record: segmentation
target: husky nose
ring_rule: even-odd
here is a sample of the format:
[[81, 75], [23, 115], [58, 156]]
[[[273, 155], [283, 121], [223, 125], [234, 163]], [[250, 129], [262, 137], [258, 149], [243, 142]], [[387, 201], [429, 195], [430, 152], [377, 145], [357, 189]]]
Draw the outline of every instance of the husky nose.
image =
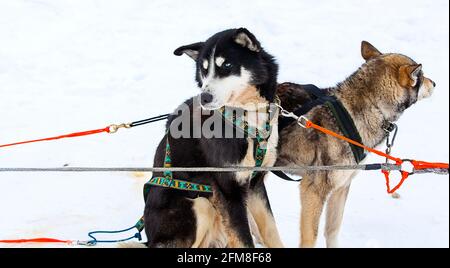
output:
[[433, 81], [431, 81], [434, 88], [435, 86], [436, 88], [436, 83]]
[[201, 103], [202, 105], [210, 103], [213, 101], [213, 95], [209, 93], [208, 93], [204, 92], [206, 93], [201, 93], [200, 98]]

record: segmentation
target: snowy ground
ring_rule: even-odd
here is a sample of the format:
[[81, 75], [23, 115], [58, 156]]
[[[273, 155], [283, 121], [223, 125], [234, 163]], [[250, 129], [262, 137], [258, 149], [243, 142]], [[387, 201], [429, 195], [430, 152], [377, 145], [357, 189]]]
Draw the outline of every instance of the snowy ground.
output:
[[[400, 131], [394, 153], [399, 156], [432, 161], [449, 162], [449, 117], [449, 17], [447, 0], [357, 1], [316, 1], [120, 1], [0, 0], [0, 144], [15, 141], [101, 127], [112, 123], [135, 120], [169, 112], [182, 101], [198, 92], [193, 79], [193, 63], [186, 57], [174, 57], [171, 52], [179, 46], [204, 39], [217, 31], [232, 27], [245, 26], [255, 33], [267, 50], [276, 56], [280, 65], [280, 80], [329, 86], [345, 78], [363, 62], [358, 50], [361, 40], [368, 40], [384, 52], [402, 52], [423, 63], [425, 73], [437, 83], [435, 95], [406, 112], [399, 123]], [[118, 229], [132, 225], [143, 211], [142, 186], [149, 175], [120, 173], [0, 173], [0, 239], [45, 236], [72, 239], [87, 239], [86, 232], [95, 229]], [[341, 245], [347, 247], [449, 247], [449, 176], [420, 175], [412, 177], [400, 191], [402, 198], [396, 201], [385, 194], [383, 177], [377, 172], [359, 173], [352, 186], [340, 238]], [[90, 137], [0, 149], [0, 167], [10, 167], [113, 166], [150, 166], [155, 147], [163, 133], [163, 123], [156, 124], [110, 135], [106, 134]], [[277, 222], [286, 247], [298, 246], [299, 198], [297, 185], [271, 177], [267, 183]], [[383, 160], [371, 155], [369, 162]], [[325, 245], [321, 234], [318, 247]]]

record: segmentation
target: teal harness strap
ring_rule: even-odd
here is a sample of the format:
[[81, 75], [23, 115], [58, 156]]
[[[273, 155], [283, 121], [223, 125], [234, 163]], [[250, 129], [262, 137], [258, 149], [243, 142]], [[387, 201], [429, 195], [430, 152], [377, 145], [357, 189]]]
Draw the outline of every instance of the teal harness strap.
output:
[[[272, 127], [270, 123], [270, 105], [268, 104], [266, 112], [268, 116], [263, 128], [259, 129], [255, 127], [250, 127], [245, 119], [246, 118], [237, 118], [236, 114], [230, 109], [223, 108], [220, 110], [225, 120], [231, 122], [233, 126], [243, 131], [246, 136], [250, 137], [254, 137], [253, 139], [255, 144], [254, 151], [255, 167], [261, 167], [263, 163], [267, 150], [268, 140], [272, 132]], [[252, 174], [252, 178], [256, 177], [257, 172], [255, 170]], [[246, 111], [244, 111], [244, 116], [246, 116]], [[278, 107], [274, 106], [276, 109]]]
[[[268, 140], [272, 132], [272, 127], [270, 123], [270, 118], [267, 119], [262, 130], [254, 127], [250, 127], [245, 119], [246, 118], [237, 118], [233, 113], [229, 113], [229, 111], [221, 110], [223, 117], [237, 128], [243, 130], [246, 135], [250, 137], [254, 137], [253, 139], [255, 143], [254, 153], [255, 165], [257, 167], [261, 167], [267, 152], [267, 146]], [[213, 193], [212, 185], [200, 184], [178, 179], [174, 179], [172, 171], [168, 170], [163, 173], [164, 177], [152, 177], [144, 186], [143, 192], [144, 196], [144, 200], [146, 200], [151, 187], [151, 186], [155, 186], [175, 189], [179, 190], [209, 193]], [[168, 168], [172, 167], [171, 150], [168, 138], [169, 133], [167, 132], [166, 146], [165, 150], [164, 167]], [[142, 216], [134, 226], [140, 233], [144, 228], [144, 219]], [[269, 116], [270, 110], [270, 106], [268, 106], [266, 111]], [[256, 176], [257, 172], [253, 172], [252, 177]]]
[[144, 217], [142, 216], [137, 222], [134, 227], [139, 231], [140, 234], [144, 228]]
[[[180, 190], [200, 192], [207, 193], [213, 193], [211, 185], [201, 184], [195, 183], [179, 179], [174, 179], [172, 170], [167, 170], [163, 173], [165, 177], [152, 177], [144, 186], [144, 200], [147, 200], [147, 197], [150, 190], [151, 186], [156, 186], [175, 189]], [[168, 168], [172, 167], [171, 150], [170, 144], [168, 138], [169, 133], [167, 132], [166, 146], [165, 150], [164, 167]]]
[[212, 193], [212, 187], [209, 185], [200, 184], [181, 180], [173, 179], [169, 179], [166, 177], [153, 177], [147, 183], [148, 185], [152, 185], [181, 190], [191, 191], [202, 192]]

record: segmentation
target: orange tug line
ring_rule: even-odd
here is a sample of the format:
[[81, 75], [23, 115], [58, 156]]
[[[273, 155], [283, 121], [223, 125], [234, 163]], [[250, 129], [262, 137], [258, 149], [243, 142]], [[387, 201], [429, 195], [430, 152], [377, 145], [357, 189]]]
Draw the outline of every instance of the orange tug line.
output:
[[104, 128], [86, 131], [81, 132], [77, 132], [69, 134], [62, 135], [53, 137], [39, 139], [26, 141], [2, 145], [0, 145], [0, 148], [7, 147], [24, 144], [46, 141], [56, 140], [66, 138], [70, 138], [84, 136], [96, 134], [106, 132], [106, 133], [110, 133], [110, 126]]
[[7, 240], [0, 240], [0, 243], [62, 243], [71, 244], [75, 242], [76, 241], [70, 240], [62, 240], [51, 238], [34, 238], [30, 239], [25, 239]]
[[[307, 128], [313, 128], [327, 134], [362, 148], [368, 151], [391, 160], [400, 166], [403, 164], [404, 160], [397, 158], [373, 148], [368, 147], [360, 143], [339, 134], [330, 130], [313, 123], [307, 119], [303, 118], [306, 122], [304, 126]], [[443, 169], [448, 169], [450, 164], [446, 163], [434, 163], [422, 161], [414, 160], [408, 160], [413, 166], [415, 170], [428, 169], [438, 168]], [[401, 178], [399, 182], [395, 187], [391, 189], [390, 180], [390, 170], [381, 170], [385, 177], [387, 190], [387, 193], [391, 194], [400, 188], [408, 177], [409, 177], [410, 173], [406, 171], [401, 170]]]
[[[53, 137], [39, 139], [19, 142], [10, 144], [0, 145], [0, 148], [7, 147], [24, 144], [46, 141], [56, 140], [66, 138], [70, 138], [90, 135], [97, 134], [105, 132], [110, 134], [110, 126], [104, 128], [86, 131], [67, 134]], [[63, 240], [51, 238], [47, 238], [43, 237], [43, 238], [20, 239], [10, 240], [0, 240], [0, 243], [14, 244], [19, 243], [59, 243], [72, 244], [77, 241], [69, 240]]]
[[[393, 161], [398, 165], [400, 165], [404, 162], [402, 159], [394, 157], [385, 153], [369, 147], [320, 126], [313, 123], [304, 117], [306, 128], [313, 128], [322, 132], [360, 147], [368, 151], [389, 159]], [[45, 141], [84, 136], [106, 132], [107, 133], [115, 133], [111, 130], [111, 126], [107, 126], [109, 127], [94, 130], [79, 132], [58, 136], [47, 138], [26, 141], [2, 145], [0, 145], [0, 148], [23, 144]], [[74, 240], [63, 240], [51, 238], [47, 238], [42, 238], [23, 239], [9, 240], [0, 240], [0, 243], [58, 243], [73, 244], [78, 242]], [[446, 169], [450, 168], [448, 163], [432, 163], [423, 161], [409, 160], [416, 170], [423, 169], [441, 168]], [[391, 189], [389, 175], [390, 171], [386, 170], [382, 170], [382, 172], [385, 176], [386, 180], [387, 191], [389, 194], [393, 193], [401, 187], [403, 183], [408, 177], [410, 173], [406, 171], [401, 171], [402, 177], [398, 185]]]

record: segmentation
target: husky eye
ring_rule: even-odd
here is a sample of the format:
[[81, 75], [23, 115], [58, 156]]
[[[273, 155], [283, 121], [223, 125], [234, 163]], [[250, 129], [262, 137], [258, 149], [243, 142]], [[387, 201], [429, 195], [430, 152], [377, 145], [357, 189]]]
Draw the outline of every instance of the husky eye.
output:
[[230, 69], [233, 65], [231, 63], [227, 62], [228, 63], [223, 64], [223, 68], [228, 69]]

